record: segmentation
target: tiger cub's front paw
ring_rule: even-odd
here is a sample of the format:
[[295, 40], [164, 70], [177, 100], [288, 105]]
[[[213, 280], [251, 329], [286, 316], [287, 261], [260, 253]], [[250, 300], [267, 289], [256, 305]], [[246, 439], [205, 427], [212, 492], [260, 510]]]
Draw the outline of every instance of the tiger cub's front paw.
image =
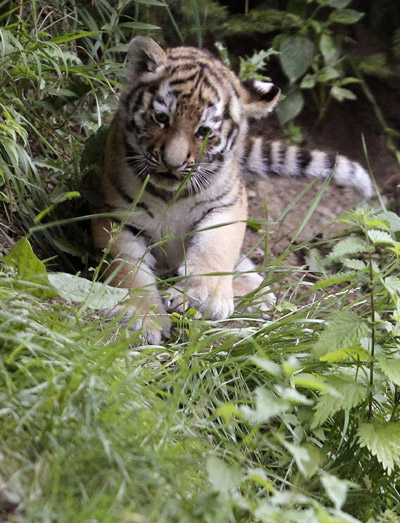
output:
[[213, 320], [218, 320], [227, 318], [232, 314], [234, 309], [233, 292], [231, 281], [225, 282], [220, 282], [216, 287], [214, 282], [209, 281], [212, 277], [198, 278], [189, 279], [186, 285], [181, 284], [168, 290], [169, 295], [168, 302], [168, 310], [172, 312], [182, 312], [190, 307], [194, 308], [201, 313], [202, 317]]

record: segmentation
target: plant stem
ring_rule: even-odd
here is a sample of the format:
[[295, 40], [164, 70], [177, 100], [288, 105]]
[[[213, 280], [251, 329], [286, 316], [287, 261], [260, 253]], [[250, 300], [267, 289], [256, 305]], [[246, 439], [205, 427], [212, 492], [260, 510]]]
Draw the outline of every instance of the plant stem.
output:
[[372, 389], [374, 382], [374, 366], [375, 344], [375, 312], [373, 290], [373, 272], [371, 256], [370, 254], [369, 259], [369, 277], [371, 290], [370, 291], [370, 297], [371, 319], [371, 350], [370, 373], [370, 378], [369, 385], [370, 383], [369, 401], [368, 416], [368, 420], [370, 420], [372, 416], [372, 407], [373, 393]]

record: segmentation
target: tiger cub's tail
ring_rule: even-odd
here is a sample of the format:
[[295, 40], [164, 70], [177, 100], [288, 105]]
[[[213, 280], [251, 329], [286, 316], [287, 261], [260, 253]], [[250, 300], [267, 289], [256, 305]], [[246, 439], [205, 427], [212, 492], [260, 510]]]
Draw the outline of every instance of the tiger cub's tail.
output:
[[259, 175], [266, 177], [277, 175], [287, 177], [296, 177], [305, 176], [311, 178], [315, 177], [323, 179], [332, 174], [335, 184], [354, 187], [367, 199], [375, 194], [374, 186], [368, 173], [359, 163], [352, 161], [345, 156], [332, 154], [318, 150], [306, 150], [294, 145], [289, 146], [279, 141], [268, 141], [264, 136], [247, 136], [241, 160], [241, 171], [246, 178], [246, 173]]

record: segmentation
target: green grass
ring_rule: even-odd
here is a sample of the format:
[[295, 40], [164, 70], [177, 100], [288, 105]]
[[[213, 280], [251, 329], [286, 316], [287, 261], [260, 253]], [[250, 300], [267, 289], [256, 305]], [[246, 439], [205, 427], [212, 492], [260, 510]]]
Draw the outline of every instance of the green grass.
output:
[[[87, 197], [99, 142], [92, 138], [81, 160], [86, 140], [112, 113], [118, 81], [122, 76], [121, 54], [136, 22], [154, 23], [153, 13], [145, 3], [121, 3], [118, 9], [103, 1], [85, 7], [54, 2], [52, 6], [34, 1], [26, 3], [20, 20], [15, 12], [2, 14], [9, 3], [0, 3], [3, 24], [0, 30], [0, 216], [8, 227], [0, 232], [0, 245], [15, 246], [0, 266], [0, 518], [10, 521], [71, 522], [101, 521], [170, 522], [280, 521], [285, 522], [397, 521], [400, 515], [399, 468], [400, 461], [399, 396], [400, 376], [398, 275], [400, 218], [386, 210], [350, 212], [343, 220], [349, 236], [289, 247], [277, 260], [270, 261], [265, 237], [266, 283], [280, 297], [268, 320], [245, 310], [258, 299], [254, 294], [241, 300], [232, 319], [220, 323], [195, 320], [191, 314], [173, 316], [172, 338], [159, 346], [145, 345], [141, 333], [124, 328], [118, 321], [100, 316], [96, 300], [104, 290], [104, 299], [111, 299], [106, 285], [99, 288], [78, 276], [68, 280], [68, 293], [59, 293], [64, 271], [93, 278], [99, 269], [89, 255], [88, 206], [76, 191]], [[291, 251], [306, 248], [319, 263], [316, 284], [286, 262]], [[300, 233], [321, 198], [321, 188], [294, 234]], [[125, 24], [118, 24], [118, 17], [126, 6]], [[159, 6], [166, 18], [173, 14]]]

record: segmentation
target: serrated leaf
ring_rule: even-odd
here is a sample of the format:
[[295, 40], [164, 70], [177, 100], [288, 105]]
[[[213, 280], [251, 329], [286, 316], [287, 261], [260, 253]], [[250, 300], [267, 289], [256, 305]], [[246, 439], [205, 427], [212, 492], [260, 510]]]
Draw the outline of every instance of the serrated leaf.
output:
[[361, 260], [353, 259], [344, 259], [342, 262], [345, 267], [356, 270], [363, 270], [367, 268], [367, 267], [366, 263]]
[[335, 377], [329, 379], [329, 383], [337, 393], [336, 394], [328, 393], [321, 393], [317, 403], [314, 408], [314, 414], [311, 426], [312, 429], [322, 425], [326, 420], [342, 409], [350, 409], [360, 404], [367, 396], [368, 391], [366, 386], [361, 383], [356, 383], [348, 377]]
[[396, 232], [400, 231], [400, 217], [395, 213], [391, 211], [387, 211], [384, 213], [378, 214], [376, 217], [379, 219], [386, 221], [389, 225], [390, 229], [392, 232]]
[[295, 118], [301, 111], [304, 105], [304, 99], [300, 89], [297, 88], [291, 92], [286, 95], [278, 104], [276, 111], [281, 124], [282, 125]]
[[390, 276], [385, 278], [384, 279], [384, 284], [387, 290], [392, 294], [396, 295], [396, 294], [400, 293], [400, 278], [394, 277], [395, 276]]
[[325, 473], [323, 473], [321, 477], [321, 482], [324, 488], [327, 495], [333, 503], [336, 509], [336, 510], [340, 510], [346, 500], [349, 483], [348, 481], [339, 479], [336, 476]]
[[314, 284], [311, 289], [313, 291], [323, 289], [330, 286], [339, 284], [340, 283], [353, 280], [357, 277], [357, 273], [351, 272], [353, 273], [344, 273], [328, 278], [321, 279]]
[[353, 24], [359, 21], [365, 14], [352, 9], [335, 9], [330, 15], [329, 20], [336, 23], [343, 24]]
[[400, 359], [390, 358], [381, 353], [377, 358], [378, 363], [381, 370], [389, 380], [393, 382], [395, 385], [400, 386]]
[[340, 241], [340, 242], [335, 245], [332, 251], [328, 256], [328, 259], [333, 260], [339, 259], [347, 256], [353, 254], [365, 252], [370, 252], [371, 248], [365, 241], [360, 238], [356, 237], [350, 237]]
[[369, 336], [369, 327], [355, 312], [349, 311], [339, 311], [332, 316], [324, 330], [320, 336], [314, 347], [314, 352], [315, 356], [320, 357], [328, 353], [341, 349], [346, 349], [359, 344], [361, 338]]
[[342, 87], [337, 86], [333, 86], [330, 91], [331, 96], [340, 102], [344, 100], [354, 100], [357, 98], [355, 94], [351, 91]]
[[280, 365], [268, 359], [257, 356], [254, 356], [249, 359], [256, 365], [256, 366], [269, 373], [269, 374], [277, 376], [281, 374], [282, 372]]
[[297, 386], [306, 388], [314, 390], [326, 391], [330, 391], [330, 388], [323, 379], [312, 374], [308, 373], [300, 373], [295, 375], [294, 375], [292, 379], [294, 384]]
[[285, 412], [289, 409], [289, 404], [276, 397], [273, 393], [259, 386], [255, 391], [256, 401], [255, 409], [245, 406], [241, 407], [240, 410], [244, 418], [251, 423], [267, 423], [274, 417]]
[[312, 62], [314, 54], [314, 43], [305, 36], [297, 35], [295, 36], [286, 36], [281, 40], [280, 49], [280, 55], [279, 55], [282, 67], [285, 73], [288, 77], [291, 83], [292, 83], [306, 72]]
[[339, 349], [328, 353], [320, 357], [320, 361], [324, 361], [329, 363], [333, 363], [345, 360], [350, 357], [356, 358], [362, 361], [368, 361], [369, 355], [361, 346], [355, 346], [348, 349]]
[[84, 302], [87, 307], [96, 310], [113, 307], [125, 300], [129, 295], [128, 289], [118, 288], [97, 282], [92, 282], [84, 278], [66, 273], [61, 272], [59, 273], [50, 273], [48, 277], [51, 287], [63, 298], [67, 301], [80, 303]]
[[365, 423], [361, 424], [358, 430], [358, 437], [361, 447], [367, 447], [371, 454], [375, 456], [378, 460], [388, 472], [389, 475], [393, 470], [395, 466], [400, 464], [400, 424], [393, 422], [375, 422], [373, 423]]
[[242, 478], [241, 471], [231, 466], [230, 466], [220, 459], [214, 456], [210, 456], [207, 460], [206, 468], [207, 468], [208, 479], [215, 491], [218, 492], [225, 493], [232, 490], [240, 485]]
[[393, 243], [394, 241], [390, 234], [387, 232], [376, 229], [371, 229], [373, 230], [368, 230], [368, 236], [372, 241], [374, 243]]

